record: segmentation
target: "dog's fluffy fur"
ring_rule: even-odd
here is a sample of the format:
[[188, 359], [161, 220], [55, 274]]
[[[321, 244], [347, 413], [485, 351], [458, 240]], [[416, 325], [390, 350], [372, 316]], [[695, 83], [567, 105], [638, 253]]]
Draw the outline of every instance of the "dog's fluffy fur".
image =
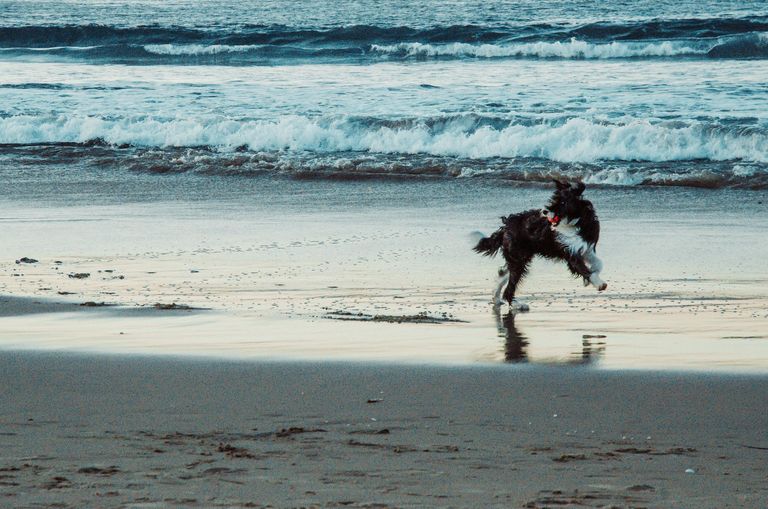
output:
[[512, 306], [517, 286], [527, 272], [530, 262], [536, 255], [565, 261], [572, 274], [583, 279], [585, 286], [591, 284], [601, 292], [608, 286], [600, 277], [603, 262], [596, 256], [596, 246], [599, 239], [600, 225], [592, 203], [581, 196], [586, 186], [581, 182], [571, 184], [565, 181], [555, 180], [556, 189], [548, 205], [542, 210], [530, 210], [501, 218], [503, 225], [490, 236], [481, 238], [473, 250], [486, 256], [494, 256], [501, 248], [507, 267], [500, 271], [500, 281], [494, 298], [496, 304], [500, 304], [501, 288], [506, 280], [506, 288], [503, 293], [503, 299]]

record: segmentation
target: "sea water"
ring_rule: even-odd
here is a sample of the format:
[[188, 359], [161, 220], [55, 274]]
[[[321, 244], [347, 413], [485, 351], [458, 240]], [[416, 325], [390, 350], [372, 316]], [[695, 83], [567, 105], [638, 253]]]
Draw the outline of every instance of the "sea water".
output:
[[29, 180], [47, 180], [49, 165], [65, 165], [72, 171], [97, 171], [108, 180], [128, 179], [134, 173], [191, 173], [221, 177], [386, 178], [494, 179], [525, 184], [564, 175], [607, 186], [663, 185], [768, 189], [768, 6], [762, 1], [437, 1], [216, 1], [87, 1], [25, 2], [2, 0], [0, 4], [0, 168], [6, 181], [14, 181], [22, 170]]

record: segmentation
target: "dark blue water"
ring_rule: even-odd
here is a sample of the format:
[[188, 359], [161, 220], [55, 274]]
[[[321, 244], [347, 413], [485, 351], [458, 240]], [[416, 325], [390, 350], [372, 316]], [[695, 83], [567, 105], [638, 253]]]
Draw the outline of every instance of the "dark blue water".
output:
[[[376, 61], [479, 58], [747, 58], [762, 59], [768, 57], [768, 17], [761, 15], [744, 16], [632, 19], [628, 17], [600, 18], [600, 9], [583, 12], [588, 22], [576, 22], [565, 17], [579, 11], [549, 9], [553, 19], [529, 19], [525, 15], [514, 18], [520, 9], [513, 5], [500, 5], [485, 17], [458, 16], [441, 24], [426, 24], [418, 10], [402, 6], [399, 12], [371, 10], [369, 18], [342, 15], [334, 19], [316, 19], [308, 13], [286, 25], [277, 6], [261, 6], [262, 16], [245, 15], [242, 19], [204, 7], [194, 11], [197, 16], [186, 17], [189, 5], [177, 4], [176, 18], [166, 12], [167, 20], [148, 23], [134, 15], [137, 5], [124, 14], [103, 12], [103, 19], [87, 8], [75, 23], [69, 11], [58, 16], [56, 24], [33, 24], [20, 13], [18, 21], [0, 27], [0, 51], [5, 59], [46, 56], [50, 60], [88, 61], [101, 63], [266, 65], [280, 63], [343, 62], [372, 63]], [[207, 22], [198, 18], [202, 13], [214, 16]], [[403, 13], [410, 11], [412, 18], [402, 19]]]

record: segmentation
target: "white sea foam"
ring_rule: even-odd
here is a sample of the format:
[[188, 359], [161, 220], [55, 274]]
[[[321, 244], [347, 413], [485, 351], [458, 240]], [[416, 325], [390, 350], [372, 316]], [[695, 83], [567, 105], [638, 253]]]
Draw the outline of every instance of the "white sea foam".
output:
[[586, 174], [583, 181], [588, 184], [612, 185], [629, 186], [639, 185], [649, 178], [646, 173], [631, 173], [627, 168], [612, 168]]
[[759, 172], [758, 168], [752, 165], [744, 164], [737, 164], [733, 166], [732, 172], [734, 176], [739, 177], [751, 177], [755, 175], [755, 174]]
[[89, 51], [97, 48], [100, 46], [53, 46], [51, 47], [8, 47], [0, 48], [0, 52], [16, 52], [20, 51], [41, 52], [39, 53], [54, 51], [71, 51], [75, 52], [80, 51]]
[[220, 45], [184, 44], [152, 44], [143, 46], [144, 50], [150, 53], [161, 55], [177, 56], [190, 55], [188, 56], [201, 55], [209, 55], [227, 53], [236, 53], [245, 52], [262, 47], [258, 45]]
[[255, 150], [294, 150], [324, 152], [361, 151], [380, 153], [422, 154], [475, 158], [512, 157], [536, 157], [564, 162], [595, 162], [601, 160], [669, 161], [703, 159], [719, 161], [737, 159], [755, 162], [768, 162], [768, 133], [762, 130], [729, 129], [701, 123], [675, 124], [652, 123], [646, 120], [629, 120], [619, 124], [607, 124], [576, 118], [560, 124], [510, 125], [499, 130], [488, 126], [473, 130], [462, 121], [448, 122], [437, 130], [418, 124], [401, 128], [383, 127], [374, 123], [367, 124], [342, 118], [314, 119], [301, 116], [285, 116], [273, 121], [242, 121], [216, 117], [201, 119], [156, 119], [143, 117], [117, 120], [96, 117], [30, 116], [0, 117], [0, 143], [17, 144], [79, 142], [100, 139], [113, 144], [128, 144], [147, 147], [208, 146], [226, 150], [242, 146]]
[[455, 43], [437, 45], [414, 42], [389, 45], [371, 45], [371, 51], [387, 54], [400, 54], [416, 57], [467, 57], [490, 58], [513, 57], [563, 58], [574, 59], [605, 59], [643, 57], [663, 57], [687, 55], [705, 55], [710, 47], [698, 47], [684, 41], [624, 42], [595, 44], [573, 38], [566, 42], [542, 42], [511, 44], [506, 45]]

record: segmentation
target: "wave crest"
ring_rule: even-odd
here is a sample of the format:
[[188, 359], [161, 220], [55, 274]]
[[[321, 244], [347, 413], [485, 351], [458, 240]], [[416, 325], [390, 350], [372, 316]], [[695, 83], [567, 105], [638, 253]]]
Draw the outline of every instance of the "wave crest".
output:
[[0, 51], [7, 56], [34, 54], [38, 56], [111, 60], [122, 62], [151, 63], [175, 61], [179, 63], [208, 56], [217, 63], [226, 63], [227, 54], [240, 63], [252, 57], [255, 64], [263, 63], [264, 57], [284, 59], [359, 58], [364, 54], [371, 58], [579, 58], [585, 59], [702, 56], [713, 58], [768, 58], [768, 45], [764, 34], [768, 29], [768, 17], [757, 16], [750, 19], [733, 18], [677, 20], [643, 20], [627, 22], [600, 22], [581, 25], [550, 24], [546, 23], [500, 26], [455, 25], [424, 28], [357, 25], [340, 27], [299, 29], [283, 26], [243, 26], [236, 29], [207, 29], [176, 27], [116, 27], [97, 25], [0, 27]]
[[257, 45], [229, 45], [215, 44], [211, 45], [193, 44], [186, 44], [182, 45], [172, 44], [154, 44], [150, 45], [144, 45], [143, 49], [149, 53], [160, 55], [180, 56], [207, 55], [213, 55], [225, 53], [240, 53], [258, 49], [263, 46]]
[[695, 122], [666, 123], [635, 119], [619, 123], [607, 123], [578, 118], [548, 122], [532, 123], [507, 121], [505, 126], [494, 120], [490, 126], [474, 117], [464, 115], [446, 119], [416, 119], [399, 121], [371, 118], [311, 118], [299, 116], [286, 116], [273, 121], [227, 119], [218, 117], [203, 119], [171, 119], [135, 118], [113, 119], [90, 117], [15, 116], [0, 118], [0, 144], [79, 143], [101, 140], [109, 144], [145, 147], [213, 147], [222, 151], [244, 147], [250, 150], [278, 150], [324, 152], [350, 151], [380, 153], [423, 154], [484, 159], [498, 157], [533, 157], [563, 162], [627, 161], [736, 160], [768, 163], [768, 132], [765, 128]]
[[601, 59], [647, 57], [663, 57], [687, 55], [706, 55], [709, 48], [697, 48], [689, 44], [667, 41], [644, 43], [613, 42], [606, 44], [595, 44], [573, 38], [567, 42], [541, 42], [506, 45], [454, 43], [441, 45], [418, 43], [401, 43], [393, 45], [373, 45], [370, 51], [391, 55], [405, 57], [476, 57], [480, 58], [527, 57], [581, 59]]

